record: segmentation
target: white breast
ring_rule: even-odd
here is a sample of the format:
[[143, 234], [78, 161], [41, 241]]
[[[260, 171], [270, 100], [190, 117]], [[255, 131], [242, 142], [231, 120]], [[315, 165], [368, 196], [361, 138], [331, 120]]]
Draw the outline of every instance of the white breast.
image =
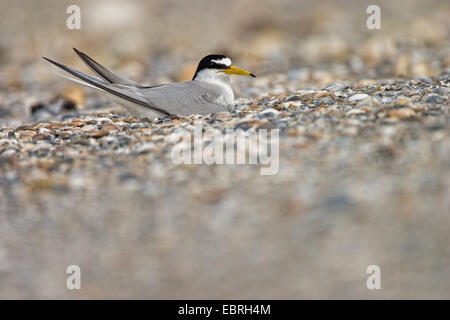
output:
[[222, 94], [219, 96], [218, 100], [222, 103], [226, 105], [234, 105], [234, 95], [229, 77], [227, 74], [218, 72], [212, 69], [206, 69], [199, 72], [196, 77], [194, 81], [200, 81], [215, 85], [219, 87]]

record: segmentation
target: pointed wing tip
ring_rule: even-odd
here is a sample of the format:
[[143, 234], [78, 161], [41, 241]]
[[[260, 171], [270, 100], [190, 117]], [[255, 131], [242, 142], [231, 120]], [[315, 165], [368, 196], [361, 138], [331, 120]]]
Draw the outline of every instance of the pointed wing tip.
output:
[[74, 48], [72, 48], [77, 55], [81, 58], [83, 59], [83, 57], [88, 57], [86, 54], [77, 49], [73, 47]]
[[59, 66], [60, 64], [46, 57], [41, 56], [43, 57], [42, 58], [48, 62], [53, 64]]
[[85, 56], [85, 54], [77, 49], [73, 47], [72, 49], [73, 49], [76, 54], [80, 57]]
[[72, 73], [70, 74], [77, 76], [72, 72], [74, 71], [70, 68], [64, 65], [50, 59], [45, 57], [41, 57], [50, 63], [66, 71], [67, 72]]

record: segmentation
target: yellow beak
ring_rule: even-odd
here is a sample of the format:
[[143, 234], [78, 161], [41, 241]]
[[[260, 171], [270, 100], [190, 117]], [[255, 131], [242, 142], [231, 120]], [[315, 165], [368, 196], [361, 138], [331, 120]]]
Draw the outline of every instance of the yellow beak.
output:
[[221, 72], [228, 74], [233, 74], [247, 76], [252, 77], [256, 77], [255, 75], [245, 70], [238, 67], [231, 65], [229, 68], [218, 71]]

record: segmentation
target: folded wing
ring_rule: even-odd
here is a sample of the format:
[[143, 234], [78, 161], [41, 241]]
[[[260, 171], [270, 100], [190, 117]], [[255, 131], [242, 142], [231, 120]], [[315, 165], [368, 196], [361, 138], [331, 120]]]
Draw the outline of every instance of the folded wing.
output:
[[[138, 89], [131, 86], [121, 85], [117, 85], [106, 82], [99, 78], [89, 75], [66, 66], [47, 58], [43, 57], [44, 59], [67, 72], [77, 79], [70, 79], [94, 88], [114, 96], [116, 101], [120, 103], [122, 102], [126, 108], [130, 105], [130, 103], [144, 108], [151, 109], [161, 114], [167, 116], [171, 114], [167, 111], [159, 108], [152, 105], [151, 104], [146, 97], [141, 94]], [[136, 114], [134, 108], [129, 112]]]
[[221, 91], [217, 86], [203, 82], [197, 81], [188, 81], [168, 84], [163, 86], [159, 86], [152, 88], [142, 89], [138, 90], [156, 106], [173, 114], [186, 116], [196, 114], [204, 115], [216, 112], [227, 111], [228, 106], [221, 102]]
[[84, 53], [80, 51], [75, 48], [72, 48], [75, 52], [84, 63], [94, 72], [106, 81], [112, 84], [135, 85], [137, 85], [137, 83], [131, 80], [121, 76], [111, 71], [104, 67]]

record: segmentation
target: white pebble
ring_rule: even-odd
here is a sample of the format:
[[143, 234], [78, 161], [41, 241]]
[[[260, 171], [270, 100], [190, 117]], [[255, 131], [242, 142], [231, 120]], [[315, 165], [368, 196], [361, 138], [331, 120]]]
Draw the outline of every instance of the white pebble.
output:
[[40, 128], [39, 129], [39, 134], [45, 134], [50, 132], [50, 130], [46, 128], [42, 128], [44, 127]]
[[4, 151], [2, 154], [2, 156], [7, 157], [14, 155], [17, 152], [13, 149], [11, 149]]
[[259, 113], [260, 116], [265, 115], [271, 115], [275, 116], [279, 114], [279, 111], [275, 109], [271, 108], [267, 108], [269, 109], [264, 110]]
[[360, 93], [358, 94], [353, 95], [347, 99], [349, 100], [347, 101], [351, 102], [361, 100], [366, 98], [370, 96], [369, 95], [364, 93]]

